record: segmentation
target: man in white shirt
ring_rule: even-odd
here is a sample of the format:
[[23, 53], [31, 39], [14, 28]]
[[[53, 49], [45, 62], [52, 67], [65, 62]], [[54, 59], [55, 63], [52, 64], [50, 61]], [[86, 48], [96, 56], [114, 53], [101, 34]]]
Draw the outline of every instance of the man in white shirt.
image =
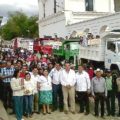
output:
[[90, 88], [91, 84], [90, 83], [90, 79], [88, 73], [85, 71], [84, 71], [82, 66], [79, 66], [78, 68], [78, 72], [76, 74], [76, 89], [79, 102], [80, 106], [80, 113], [83, 113], [84, 111], [84, 106], [86, 108], [86, 112], [85, 115], [88, 115], [89, 113], [89, 100], [88, 93], [90, 92]]
[[70, 102], [71, 111], [74, 115], [75, 113], [75, 71], [71, 69], [70, 68], [70, 64], [69, 63], [65, 63], [65, 69], [61, 71], [60, 75], [60, 79], [62, 86], [63, 95], [64, 101], [64, 110], [65, 114], [68, 114], [68, 99]]
[[63, 100], [62, 87], [60, 81], [60, 72], [63, 70], [60, 64], [61, 63], [56, 63], [54, 68], [53, 68], [49, 74], [50, 75], [52, 79], [52, 83], [53, 97], [53, 110], [57, 110], [58, 106], [59, 108], [60, 109], [58, 110], [63, 111]]
[[33, 104], [33, 108], [34, 112], [38, 113], [39, 115], [39, 103], [38, 99], [39, 99], [38, 91], [37, 84], [40, 78], [40, 76], [39, 76], [37, 67], [34, 67], [31, 74], [31, 79], [34, 83], [34, 88], [33, 95], [34, 93], [33, 98], [34, 96]]

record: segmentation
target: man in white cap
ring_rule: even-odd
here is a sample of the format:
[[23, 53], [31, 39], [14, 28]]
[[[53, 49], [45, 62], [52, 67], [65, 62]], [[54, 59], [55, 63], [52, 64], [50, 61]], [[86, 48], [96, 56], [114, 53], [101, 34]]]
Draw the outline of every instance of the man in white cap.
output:
[[97, 116], [99, 116], [99, 111], [98, 110], [99, 108], [98, 109], [99, 104], [100, 101], [101, 109], [101, 117], [104, 118], [104, 105], [105, 97], [107, 97], [107, 91], [105, 79], [102, 77], [103, 71], [102, 70], [98, 68], [98, 69], [94, 71], [96, 76], [92, 79], [91, 87], [92, 91], [92, 94], [95, 100], [95, 116], [99, 117]]

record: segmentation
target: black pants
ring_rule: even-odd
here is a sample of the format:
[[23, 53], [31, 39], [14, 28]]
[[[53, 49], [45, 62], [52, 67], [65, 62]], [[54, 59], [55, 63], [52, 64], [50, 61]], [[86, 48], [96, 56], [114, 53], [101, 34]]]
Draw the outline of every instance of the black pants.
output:
[[119, 112], [118, 114], [120, 115], [120, 92], [117, 93], [118, 100]]
[[101, 110], [101, 115], [103, 118], [104, 114], [104, 105], [105, 97], [104, 93], [95, 93], [95, 115], [98, 116], [99, 114], [98, 110], [99, 108], [99, 104], [100, 102]]
[[3, 100], [3, 83], [1, 79], [0, 84], [0, 99]]
[[63, 98], [62, 87], [59, 83], [59, 85], [52, 84], [53, 92], [53, 109], [57, 109], [59, 107], [60, 110], [63, 110]]
[[3, 101], [5, 109], [9, 108], [7, 107], [12, 107], [12, 90], [10, 84], [11, 83], [4, 83], [3, 86]]
[[80, 106], [80, 112], [84, 112], [84, 108], [85, 108], [87, 113], [91, 112], [89, 110], [89, 97], [87, 92], [78, 92], [77, 90], [76, 94], [77, 92], [78, 99]]
[[111, 90], [112, 91], [108, 91], [107, 93], [106, 104], [108, 115], [115, 115], [115, 92]]

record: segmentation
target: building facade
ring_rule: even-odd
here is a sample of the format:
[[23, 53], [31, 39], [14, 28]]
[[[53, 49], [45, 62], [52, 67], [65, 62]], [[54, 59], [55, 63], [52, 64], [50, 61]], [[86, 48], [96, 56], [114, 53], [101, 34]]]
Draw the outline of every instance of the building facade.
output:
[[[115, 13], [116, 12], [118, 12], [120, 8], [120, 1], [118, 0], [38, 0], [39, 8], [39, 35], [40, 37], [49, 36], [53, 37], [58, 36], [56, 37], [61, 37], [66, 38], [64, 37], [69, 36], [75, 31], [85, 31], [85, 30], [89, 31], [91, 30], [87, 30], [91, 28], [95, 21], [92, 23], [90, 22], [91, 25], [89, 25], [89, 21], [95, 20], [99, 20], [97, 19], [100, 18], [104, 19], [105, 16], [108, 16]], [[104, 22], [99, 26], [107, 26]], [[86, 25], [86, 21], [88, 25], [87, 27]], [[98, 33], [97, 31], [96, 35]], [[104, 21], [103, 19], [102, 21]], [[79, 25], [79, 29], [78, 27]], [[96, 29], [98, 29], [97, 27]], [[95, 32], [95, 29], [94, 30]]]

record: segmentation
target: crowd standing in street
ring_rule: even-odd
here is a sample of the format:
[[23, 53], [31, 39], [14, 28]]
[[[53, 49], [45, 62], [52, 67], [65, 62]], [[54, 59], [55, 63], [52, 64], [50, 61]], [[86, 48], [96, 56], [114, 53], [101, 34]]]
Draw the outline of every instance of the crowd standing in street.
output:
[[[13, 52], [3, 52], [0, 63], [1, 64], [0, 75], [0, 97], [4, 104], [5, 109], [12, 108], [12, 113], [16, 114], [17, 120], [22, 120], [24, 116], [28, 118], [33, 116], [35, 113], [40, 114], [42, 111], [43, 115], [50, 114], [55, 111], [59, 109], [60, 113], [64, 111], [65, 114], [73, 113], [71, 114], [76, 114], [76, 110], [75, 106], [76, 102], [76, 98], [80, 106], [79, 113], [83, 113], [86, 115], [90, 114], [90, 98], [94, 98], [95, 110], [95, 116], [98, 117], [100, 112], [103, 119], [107, 110], [107, 116], [113, 115], [111, 116], [116, 116], [115, 100], [117, 96], [118, 100], [118, 106], [119, 110], [117, 115], [120, 116], [120, 78], [114, 74], [114, 76], [110, 70], [104, 71], [107, 73], [104, 77], [102, 76], [103, 72], [99, 67], [95, 71], [91, 65], [88, 69], [86, 65], [79, 65], [76, 73], [74, 66], [69, 63], [70, 62], [65, 62], [65, 64], [62, 64], [61, 61], [57, 61], [53, 56], [47, 55], [42, 54], [38, 52], [36, 53], [32, 53], [26, 50], [22, 49], [18, 49]], [[101, 108], [99, 111], [99, 103]], [[106, 106], [107, 109], [105, 109], [105, 104]]]

